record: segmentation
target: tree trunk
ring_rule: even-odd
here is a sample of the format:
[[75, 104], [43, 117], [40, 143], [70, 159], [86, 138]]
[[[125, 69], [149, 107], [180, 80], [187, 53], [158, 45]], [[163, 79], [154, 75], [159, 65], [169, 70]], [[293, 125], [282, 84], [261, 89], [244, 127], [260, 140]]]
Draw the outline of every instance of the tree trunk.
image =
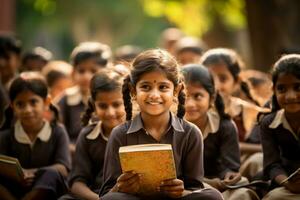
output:
[[15, 0], [0, 0], [0, 31], [9, 32], [14, 32], [15, 28]]
[[296, 0], [291, 0], [287, 1], [283, 0], [245, 0], [246, 6], [248, 25], [253, 58], [254, 68], [264, 71], [269, 71], [274, 62], [284, 53], [296, 52], [300, 53], [300, 36], [299, 38], [300, 30], [300, 1]]

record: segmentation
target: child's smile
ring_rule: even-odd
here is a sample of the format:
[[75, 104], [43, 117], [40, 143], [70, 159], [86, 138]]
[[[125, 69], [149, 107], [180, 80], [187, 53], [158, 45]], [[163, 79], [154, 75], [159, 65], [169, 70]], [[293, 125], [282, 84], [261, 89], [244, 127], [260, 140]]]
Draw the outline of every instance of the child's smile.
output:
[[151, 115], [159, 115], [168, 111], [173, 103], [174, 93], [174, 84], [169, 80], [167, 78], [163, 72], [159, 71], [154, 71], [145, 74], [141, 77], [136, 86], [136, 92], [137, 102], [140, 107], [141, 111]]
[[280, 107], [284, 109], [288, 113], [293, 113], [300, 112], [300, 80], [292, 74], [288, 74], [284, 73], [278, 76], [278, 78], [277, 82], [275, 86], [275, 92], [278, 103]]

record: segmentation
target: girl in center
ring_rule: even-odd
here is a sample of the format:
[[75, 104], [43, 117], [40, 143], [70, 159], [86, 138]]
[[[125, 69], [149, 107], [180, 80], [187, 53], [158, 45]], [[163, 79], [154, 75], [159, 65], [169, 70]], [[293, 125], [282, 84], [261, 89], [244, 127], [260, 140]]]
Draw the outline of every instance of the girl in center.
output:
[[[213, 189], [204, 189], [202, 181], [204, 172], [203, 167], [203, 144], [200, 130], [194, 125], [182, 119], [184, 115], [184, 106], [185, 96], [183, 90], [183, 84], [179, 74], [179, 69], [176, 61], [168, 52], [158, 49], [146, 51], [138, 55], [133, 62], [131, 74], [124, 80], [123, 89], [123, 96], [126, 113], [127, 122], [113, 129], [107, 145], [104, 167], [104, 182], [100, 192], [101, 199], [105, 200], [122, 199], [128, 200], [149, 199], [171, 199], [175, 198], [184, 200], [189, 199], [223, 199], [219, 192]], [[140, 175], [134, 172], [122, 173], [118, 152], [119, 147], [129, 145], [146, 144], [149, 143], [160, 143], [171, 144], [173, 149], [176, 168], [177, 179], [167, 180], [163, 181], [158, 189], [159, 195], [154, 197], [150, 196], [142, 197], [136, 194], [139, 189], [139, 181]], [[132, 120], [132, 99], [134, 99], [139, 106], [140, 112]], [[170, 110], [171, 105], [178, 100], [177, 116], [173, 115]]]

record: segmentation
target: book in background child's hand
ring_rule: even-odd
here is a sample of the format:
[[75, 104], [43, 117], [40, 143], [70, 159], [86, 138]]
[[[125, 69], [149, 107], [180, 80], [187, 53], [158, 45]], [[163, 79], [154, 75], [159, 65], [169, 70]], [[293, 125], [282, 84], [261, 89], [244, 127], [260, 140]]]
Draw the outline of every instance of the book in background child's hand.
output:
[[17, 158], [12, 157], [0, 154], [0, 177], [6, 178], [8, 180], [14, 181], [14, 182], [22, 184], [24, 183], [24, 176], [22, 168]]
[[152, 195], [157, 193], [157, 189], [160, 185], [163, 180], [174, 179], [176, 178], [176, 171], [173, 154], [172, 147], [170, 144], [145, 144], [143, 145], [136, 145], [126, 146], [120, 147], [119, 152], [121, 167], [123, 172], [134, 171], [137, 173], [142, 175], [140, 185], [140, 189], [139, 194], [144, 195]]

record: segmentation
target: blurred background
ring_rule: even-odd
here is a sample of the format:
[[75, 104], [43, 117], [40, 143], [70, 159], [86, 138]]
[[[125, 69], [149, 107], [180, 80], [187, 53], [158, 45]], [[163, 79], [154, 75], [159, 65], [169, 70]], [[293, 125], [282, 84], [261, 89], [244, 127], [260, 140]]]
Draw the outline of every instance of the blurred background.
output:
[[169, 27], [176, 27], [181, 29], [186, 35], [195, 36], [204, 41], [209, 48], [218, 47], [228, 47], [237, 50], [246, 62], [248, 68], [258, 69], [264, 71], [269, 71], [270, 67], [282, 53], [299, 52], [300, 46], [300, 1], [294, 0], [205, 0], [60, 0], [0, 0], [0, 31], [13, 32], [21, 39], [24, 51], [40, 45], [53, 52], [55, 58], [68, 60], [71, 50], [80, 42], [88, 40], [99, 41], [110, 45], [113, 50], [122, 45], [130, 44], [139, 46], [143, 48], [151, 48], [160, 46], [160, 36], [163, 30]]

